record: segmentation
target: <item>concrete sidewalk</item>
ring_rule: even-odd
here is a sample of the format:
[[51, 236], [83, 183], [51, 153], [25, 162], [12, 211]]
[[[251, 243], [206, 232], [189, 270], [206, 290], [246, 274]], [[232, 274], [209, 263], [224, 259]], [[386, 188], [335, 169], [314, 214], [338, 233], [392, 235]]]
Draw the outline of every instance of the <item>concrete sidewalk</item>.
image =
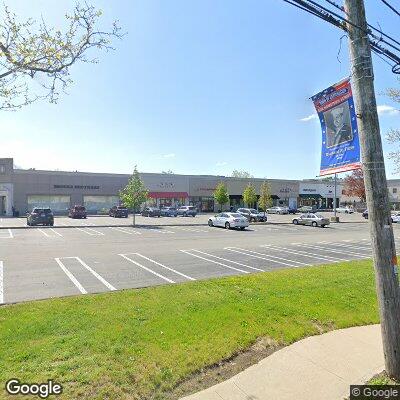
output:
[[363, 384], [371, 377], [384, 369], [384, 362], [380, 328], [378, 324], [333, 331], [322, 335], [310, 337], [295, 343], [280, 350], [228, 380], [195, 394], [186, 397], [180, 400], [328, 400], [338, 400], [349, 396], [349, 384]]

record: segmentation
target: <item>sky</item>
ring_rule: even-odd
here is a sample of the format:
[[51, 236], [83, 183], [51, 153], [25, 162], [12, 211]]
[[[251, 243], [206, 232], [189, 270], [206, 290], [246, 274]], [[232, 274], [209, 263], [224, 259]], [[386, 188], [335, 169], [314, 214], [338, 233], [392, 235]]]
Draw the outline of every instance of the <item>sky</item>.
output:
[[[0, 157], [13, 157], [16, 165], [22, 168], [73, 170], [95, 172], [130, 173], [136, 164], [142, 172], [158, 172], [169, 170], [181, 174], [208, 174], [229, 176], [234, 169], [245, 170], [257, 177], [293, 179], [313, 178], [319, 173], [321, 132], [310, 97], [334, 83], [349, 75], [347, 39], [340, 30], [279, 0], [251, 0], [247, 2], [236, 0], [114, 0], [94, 0], [90, 3], [103, 12], [100, 27], [105, 30], [116, 19], [126, 34], [123, 39], [114, 41], [115, 51], [107, 52], [93, 51], [89, 54], [98, 58], [99, 64], [75, 64], [71, 69], [72, 84], [57, 104], [38, 102], [17, 111], [0, 113], [1, 132]], [[374, 56], [375, 82], [382, 138], [390, 128], [400, 128], [400, 105], [391, 102], [383, 93], [387, 87], [400, 87], [400, 82], [386, 63]], [[64, 27], [64, 14], [72, 9], [75, 3], [68, 0], [46, 0], [5, 0], [21, 20], [31, 17], [39, 21], [42, 15], [47, 23], [59, 29]], [[367, 20], [398, 39], [399, 18], [379, 1], [366, 0]], [[391, 161], [386, 158], [387, 178], [399, 177]], [[391, 146], [383, 139], [385, 155]]]

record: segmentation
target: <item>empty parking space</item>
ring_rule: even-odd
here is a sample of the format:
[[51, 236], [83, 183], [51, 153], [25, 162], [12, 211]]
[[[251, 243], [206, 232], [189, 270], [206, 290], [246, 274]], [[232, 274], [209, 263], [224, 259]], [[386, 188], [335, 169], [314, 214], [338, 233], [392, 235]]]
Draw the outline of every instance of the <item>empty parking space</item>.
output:
[[212, 227], [207, 225], [153, 226], [118, 226], [119, 218], [114, 225], [105, 226], [100, 223], [104, 217], [83, 220], [59, 219], [63, 225], [48, 227], [31, 227], [24, 229], [0, 229], [0, 300], [6, 303], [60, 296], [77, 295], [166, 284], [176, 284], [217, 277], [261, 273], [283, 268], [298, 268], [318, 264], [331, 263], [370, 257], [371, 247], [366, 224], [342, 224], [338, 230], [333, 223], [330, 228], [321, 228], [276, 224], [254, 224], [244, 231]]

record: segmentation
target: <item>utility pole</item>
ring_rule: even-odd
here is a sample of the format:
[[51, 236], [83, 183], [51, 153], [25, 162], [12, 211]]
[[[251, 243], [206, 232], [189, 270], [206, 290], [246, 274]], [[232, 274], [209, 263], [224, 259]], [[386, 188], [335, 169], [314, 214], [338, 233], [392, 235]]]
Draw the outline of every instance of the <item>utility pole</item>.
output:
[[373, 70], [370, 45], [368, 40], [367, 25], [363, 0], [345, 0], [345, 7], [347, 18], [354, 26], [347, 23], [352, 71], [352, 78], [360, 140], [369, 220], [374, 266], [376, 278], [376, 286], [380, 312], [380, 317], [386, 373], [390, 376], [400, 380], [400, 295], [394, 239], [391, 221], [386, 176], [373, 81]]

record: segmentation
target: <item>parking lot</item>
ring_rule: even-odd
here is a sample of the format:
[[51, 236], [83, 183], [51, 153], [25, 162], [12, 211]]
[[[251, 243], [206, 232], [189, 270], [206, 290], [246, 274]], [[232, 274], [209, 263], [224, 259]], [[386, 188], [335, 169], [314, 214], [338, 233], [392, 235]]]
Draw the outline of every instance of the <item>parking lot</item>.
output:
[[[275, 223], [251, 225], [246, 231], [240, 231], [209, 227], [205, 224], [206, 216], [192, 218], [179, 218], [181, 225], [169, 226], [129, 226], [130, 220], [111, 219], [113, 223], [108, 222], [108, 217], [91, 217], [86, 220], [71, 220], [57, 217], [55, 227], [33, 227], [21, 229], [22, 223], [14, 219], [13, 223], [20, 224], [20, 228], [0, 228], [0, 302], [5, 303], [72, 295], [100, 292], [165, 284], [171, 284], [222, 276], [255, 273], [282, 268], [296, 268], [310, 265], [335, 262], [370, 257], [368, 225], [364, 222], [350, 222], [342, 224], [332, 224], [326, 229]], [[396, 238], [400, 231], [394, 224]], [[198, 221], [198, 225], [189, 225], [193, 220]]]

